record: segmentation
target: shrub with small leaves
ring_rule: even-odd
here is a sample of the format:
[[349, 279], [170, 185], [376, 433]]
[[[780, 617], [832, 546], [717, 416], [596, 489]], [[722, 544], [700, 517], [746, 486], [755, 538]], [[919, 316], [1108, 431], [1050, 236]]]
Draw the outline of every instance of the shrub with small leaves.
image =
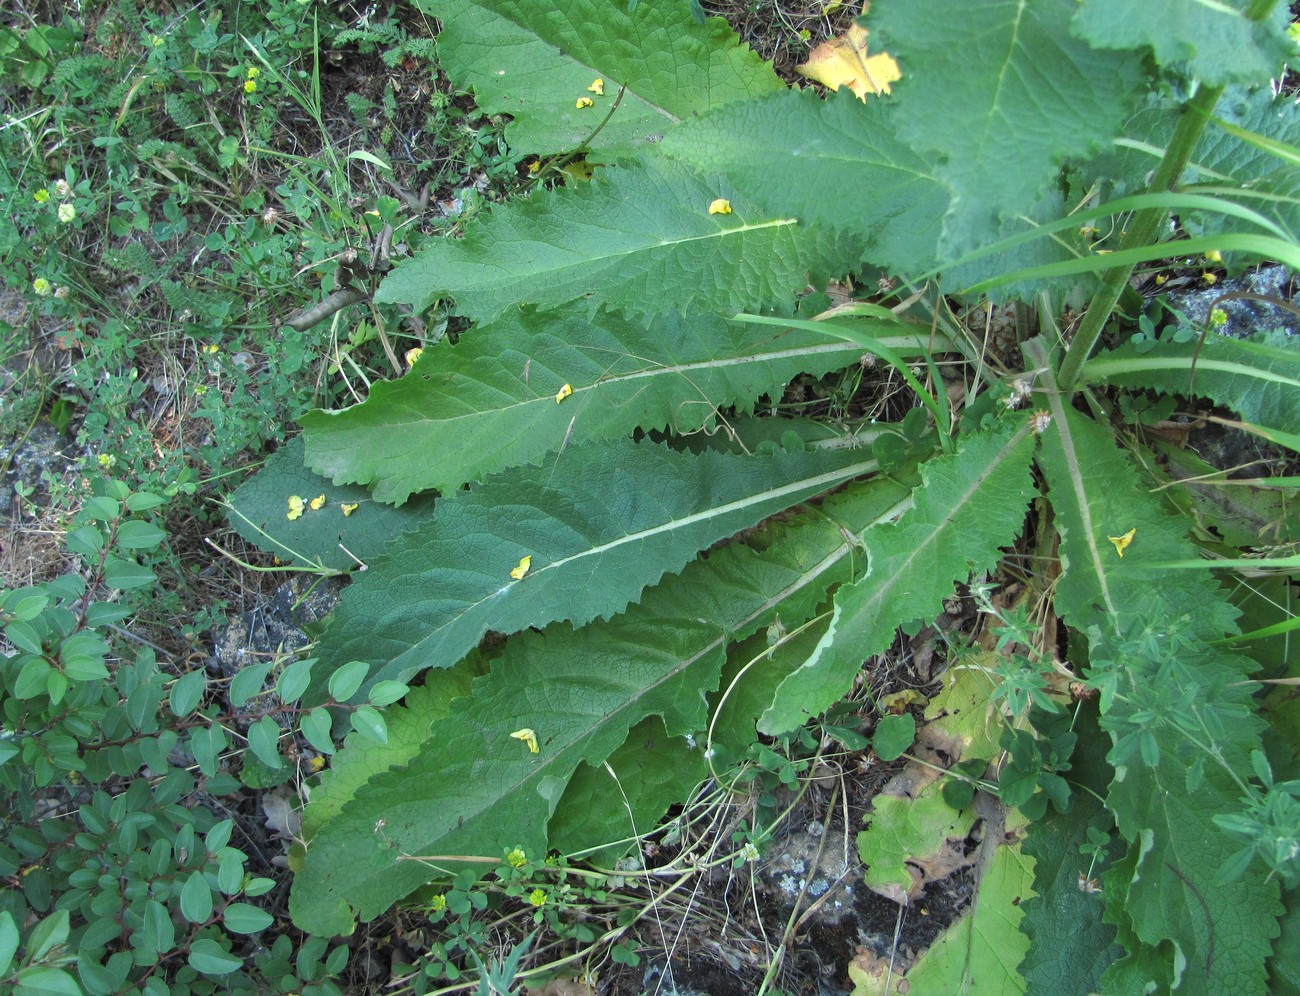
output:
[[[277, 991], [340, 992], [328, 979], [345, 966], [346, 948], [306, 958], [297, 974], [264, 953], [243, 939], [273, 929], [275, 917], [256, 902], [277, 884], [249, 871], [247, 852], [231, 844], [238, 828], [220, 798], [241, 789], [226, 727], [247, 729], [246, 740], [263, 766], [285, 766], [276, 749], [283, 732], [272, 715], [223, 714], [202, 669], [177, 674], [148, 647], [119, 638], [130, 612], [116, 600], [123, 591], [145, 592], [156, 579], [138, 559], [162, 544], [167, 534], [149, 516], [164, 500], [111, 480], [99, 480], [67, 533], [66, 545], [80, 560], [81, 570], [38, 585], [0, 592], [0, 616], [6, 645], [0, 651], [0, 802], [7, 816], [0, 840], [0, 872], [11, 886], [0, 895], [0, 986], [31, 993], [195, 993], [264, 990], [268, 971]], [[238, 705], [259, 694], [266, 669], [252, 668], [237, 675], [227, 698]], [[299, 661], [281, 674], [281, 689], [308, 671]]]

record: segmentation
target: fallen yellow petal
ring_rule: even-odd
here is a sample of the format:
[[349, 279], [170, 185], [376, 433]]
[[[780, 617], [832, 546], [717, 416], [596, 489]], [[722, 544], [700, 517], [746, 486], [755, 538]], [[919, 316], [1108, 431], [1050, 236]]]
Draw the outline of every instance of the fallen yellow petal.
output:
[[288, 510], [287, 517], [290, 521], [298, 519], [303, 513], [306, 506], [303, 498], [296, 495], [291, 495], [288, 499]]
[[730, 201], [724, 198], [718, 198], [711, 202], [708, 209], [709, 215], [718, 214], [731, 214], [732, 212]]
[[422, 347], [413, 347], [404, 353], [404, 358], [408, 365], [408, 368], [413, 366], [422, 354], [423, 350]]
[[575, 103], [575, 107], [578, 109], [591, 108], [594, 103], [592, 99], [587, 97], [581, 97]]
[[572, 395], [573, 390], [570, 384], [565, 383], [555, 395], [555, 400], [557, 404]]
[[325, 506], [326, 502], [326, 496], [322, 494], [310, 501], [310, 508], [313, 510], [319, 510]]
[[1115, 545], [1118, 555], [1122, 558], [1127, 548], [1131, 543], [1136, 533], [1136, 527], [1121, 536], [1109, 536], [1108, 538], [1111, 543]]
[[531, 564], [531, 555], [522, 557], [517, 566], [510, 571], [510, 575], [512, 579], [519, 580], [523, 578], [529, 571]]
[[530, 728], [524, 728], [510, 734], [510, 737], [525, 742], [530, 753], [535, 754], [539, 753], [539, 747], [535, 731]]
[[345, 517], [350, 516], [359, 507], [359, 503], [341, 503], [341, 509]]
[[601, 78], [597, 78], [587, 88], [587, 90], [598, 95], [604, 95], [604, 80]]

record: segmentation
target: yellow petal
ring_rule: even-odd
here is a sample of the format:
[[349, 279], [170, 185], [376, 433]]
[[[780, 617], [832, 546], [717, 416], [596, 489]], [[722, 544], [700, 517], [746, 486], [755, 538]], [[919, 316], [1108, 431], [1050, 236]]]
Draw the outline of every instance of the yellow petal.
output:
[[288, 509], [287, 518], [292, 521], [298, 519], [303, 514], [305, 507], [304, 499], [296, 495], [291, 495], [288, 499]]
[[534, 160], [528, 164], [527, 167], [530, 174], [537, 174], [541, 166], [540, 160]]
[[604, 95], [604, 80], [601, 78], [597, 78], [587, 88], [587, 90], [598, 95]]
[[522, 558], [519, 562], [517, 566], [510, 571], [510, 575], [512, 579], [519, 580], [523, 578], [529, 571], [531, 564], [531, 555]]
[[1131, 544], [1136, 532], [1136, 527], [1121, 536], [1109, 536], [1108, 538], [1111, 543], [1115, 545], [1118, 555], [1122, 558], [1127, 547]]
[[565, 383], [555, 395], [555, 400], [557, 404], [572, 395], [573, 390], [570, 384]]
[[575, 103], [575, 107], [578, 109], [583, 109], [592, 107], [594, 103], [592, 99], [587, 97], [581, 97]]
[[359, 503], [342, 503], [341, 507], [344, 517], [350, 516], [359, 506]]
[[408, 365], [408, 368], [413, 366], [418, 358], [422, 355], [423, 349], [420, 347], [415, 347], [406, 351], [404, 357]]
[[732, 208], [729, 200], [722, 198], [718, 198], [711, 202], [708, 209], [709, 215], [718, 214], [732, 214]]
[[510, 737], [525, 742], [530, 753], [535, 754], [539, 753], [539, 747], [535, 731], [530, 728], [524, 728], [510, 734]]
[[310, 508], [313, 510], [319, 510], [325, 506], [326, 502], [326, 496], [322, 494], [310, 500]]

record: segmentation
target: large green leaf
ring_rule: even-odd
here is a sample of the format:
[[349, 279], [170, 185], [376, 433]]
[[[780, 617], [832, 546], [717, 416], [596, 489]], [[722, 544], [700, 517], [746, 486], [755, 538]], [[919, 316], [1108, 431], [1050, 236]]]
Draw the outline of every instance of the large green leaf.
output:
[[1153, 388], [1167, 393], [1208, 398], [1237, 412], [1241, 417], [1252, 424], [1295, 432], [1300, 426], [1300, 349], [1286, 333], [1260, 334], [1243, 340], [1210, 333], [1200, 342], [1161, 342], [1140, 347], [1131, 342], [1091, 360], [1084, 367], [1084, 378], [1090, 383], [1109, 383], [1128, 387]]
[[[1040, 458], [1061, 537], [1062, 576], [1056, 589], [1056, 608], [1074, 628], [1089, 635], [1090, 676], [1102, 686], [1103, 726], [1115, 740], [1110, 759], [1117, 771], [1106, 800], [1131, 851], [1105, 878], [1108, 919], [1120, 925], [1119, 937], [1131, 953], [1106, 974], [1106, 991], [1129, 991], [1135, 982], [1179, 980], [1188, 992], [1262, 991], [1270, 939], [1277, 934], [1277, 886], [1256, 866], [1226, 884], [1217, 880], [1218, 870], [1239, 844], [1212, 823], [1213, 816], [1240, 810], [1240, 788], [1228, 771], [1250, 771], [1249, 752], [1260, 743], [1261, 722], [1253, 714], [1248, 676], [1257, 665], [1247, 658], [1218, 649], [1212, 641], [1236, 631], [1235, 612], [1216, 582], [1202, 572], [1165, 572], [1159, 562], [1191, 558], [1197, 549], [1186, 539], [1187, 519], [1169, 512], [1141, 485], [1138, 472], [1107, 431], [1070, 409], [1049, 386], [1046, 396], [1052, 417]], [[1123, 536], [1135, 529], [1122, 557], [1110, 538]], [[1201, 736], [1213, 743], [1213, 756], [1198, 746]], [[1027, 357], [1041, 357], [1041, 349], [1027, 343]]]
[[[626, 88], [620, 104], [589, 145], [601, 161], [628, 154], [655, 142], [677, 121], [725, 103], [782, 88], [771, 67], [741, 44], [726, 22], [713, 17], [700, 25], [684, 3], [625, 3], [606, 0], [570, 0], [561, 4], [543, 4], [522, 0], [419, 0], [416, 6], [441, 20], [443, 26], [438, 38], [440, 65], [454, 82], [473, 90], [480, 110], [513, 116], [504, 133], [513, 151], [527, 153], [561, 153], [579, 148], [609, 113], [621, 86]], [[604, 80], [603, 96], [588, 89], [595, 79]], [[579, 98], [591, 98], [593, 107], [577, 108]]]
[[[372, 484], [377, 500], [403, 502], [411, 492], [433, 487], [445, 491], [513, 465], [532, 462], [567, 445], [626, 436], [636, 429], [671, 428], [682, 435], [717, 426], [719, 409], [748, 413], [761, 396], [779, 397], [785, 384], [800, 371], [820, 375], [858, 361], [862, 348], [798, 329], [769, 336], [755, 328], [707, 316], [660, 319], [648, 328], [605, 311], [588, 319], [568, 309], [555, 313], [513, 312], [468, 334], [454, 347], [447, 343], [427, 348], [413, 370], [399, 381], [376, 384], [366, 402], [340, 412], [312, 412], [304, 418], [308, 464], [331, 478]], [[926, 336], [883, 336], [885, 343], [906, 353], [925, 350]], [[556, 397], [566, 383], [573, 392], [557, 404]]]
[[1065, 159], [1097, 152], [1116, 133], [1142, 90], [1141, 60], [1131, 53], [1095, 49], [1069, 34], [1077, 0], [932, 0], [926, 3], [884, 3], [873, 5], [867, 19], [874, 45], [890, 52], [900, 63], [903, 76], [893, 87], [898, 136], [923, 155], [941, 159], [934, 175], [951, 190], [952, 202], [943, 224], [943, 255], [956, 256], [998, 236], [1005, 218], [1029, 210]]
[[321, 773], [319, 784], [312, 789], [308, 804], [303, 812], [302, 834], [309, 841], [352, 797], [357, 789], [377, 773], [406, 763], [419, 752], [420, 745], [427, 739], [430, 723], [447, 717], [451, 701], [469, 694], [471, 681], [487, 669], [474, 655], [453, 669], [428, 672], [421, 685], [412, 688], [399, 705], [394, 705], [383, 712], [387, 733], [387, 741], [380, 743], [354, 732], [348, 735], [343, 745], [329, 760], [329, 766]]
[[[375, 296], [378, 301], [408, 304], [420, 310], [440, 299], [455, 298], [458, 313], [477, 320], [491, 319], [509, 308], [528, 303], [547, 309], [575, 300], [610, 305], [636, 318], [709, 311], [731, 315], [747, 308], [786, 302], [809, 283], [827, 280], [841, 262], [834, 240], [791, 217], [761, 211], [752, 195], [724, 178], [698, 176], [680, 165], [661, 160], [656, 163], [604, 169], [589, 184], [538, 191], [530, 197], [499, 206], [472, 226], [464, 239], [436, 239], [386, 277]], [[715, 199], [728, 199], [733, 213], [708, 213]]]
[[[1103, 900], [1099, 879], [1108, 868], [1118, 841], [1105, 846], [1095, 862], [1080, 849], [1089, 843], [1089, 827], [1109, 836], [1113, 824], [1088, 778], [1084, 788], [1072, 794], [1068, 811], [1062, 813], [1050, 808], [1045, 816], [1029, 825], [1021, 850], [1034, 860], [1034, 896], [1023, 904], [1025, 917], [1020, 927], [1030, 939], [1029, 951], [1019, 968], [1031, 992], [1100, 992], [1103, 972], [1124, 953], [1115, 943], [1115, 929], [1103, 922]], [[1084, 716], [1089, 731], [1082, 744], [1103, 743], [1096, 730], [1095, 716]], [[1076, 786], [1081, 777], [1077, 750], [1070, 779]], [[1104, 791], [1104, 778], [1098, 788]]]
[[1188, 75], [1213, 85], [1235, 82], [1263, 83], [1275, 75], [1295, 49], [1286, 43], [1287, 5], [1274, 4], [1273, 16], [1263, 21], [1251, 21], [1245, 14], [1253, 0], [1145, 0], [1136, 4], [1126, 0], [1080, 0], [1071, 28], [1074, 34], [1098, 48], [1140, 49], [1150, 47], [1160, 65], [1184, 64]]
[[[332, 624], [316, 647], [320, 659], [307, 700], [319, 695], [332, 669], [355, 659], [372, 665], [365, 687], [382, 679], [404, 680], [425, 668], [453, 666], [489, 629], [506, 634], [564, 619], [578, 625], [619, 611], [667, 572], [677, 571], [702, 549], [795, 504], [876, 468], [862, 451], [776, 453], [764, 458], [716, 452], [684, 453], [649, 443], [623, 443], [569, 449], [545, 465], [524, 468], [441, 498], [430, 522], [391, 547], [347, 588]], [[532, 557], [527, 575], [517, 580], [510, 575], [524, 557]]]
[[[911, 990], [920, 993], [978, 993], [990, 996], [1012, 996], [1026, 991], [1026, 984], [1015, 968], [1029, 943], [1018, 930], [1025, 915], [1020, 903], [1032, 897], [1035, 860], [1022, 851], [1021, 838], [1027, 821], [1014, 810], [1008, 811], [994, 803], [997, 816], [985, 823], [985, 838], [976, 854], [976, 895], [969, 909], [932, 944], [907, 974]], [[1069, 987], [1060, 992], [1080, 991]]]
[[957, 581], [965, 580], [972, 572], [990, 569], [999, 560], [999, 547], [1011, 543], [1022, 527], [1027, 503], [1034, 492], [1028, 473], [1034, 440], [1024, 419], [1011, 419], [995, 431], [966, 438], [956, 454], [936, 458], [922, 466], [922, 483], [915, 492], [915, 505], [897, 522], [878, 525], [862, 537], [869, 560], [869, 574], [861, 581], [841, 588], [836, 594], [832, 625], [810, 658], [781, 684], [775, 700], [760, 722], [761, 731], [774, 734], [793, 730], [834, 703], [848, 690], [866, 658], [887, 648], [900, 624], [936, 616]]
[[[815, 600], [846, 573], [859, 555], [856, 533], [897, 510], [898, 488], [890, 482], [871, 482], [830, 497], [822, 506], [776, 527], [763, 551], [738, 543], [716, 551], [650, 590], [622, 616], [575, 630], [563, 623], [511, 639], [468, 698], [453, 703], [448, 720], [433, 723], [428, 738], [409, 765], [374, 776], [310, 842], [304, 870], [294, 880], [291, 915], [302, 928], [325, 936], [351, 931], [355, 916], [368, 920], [454, 862], [433, 859], [429, 865], [403, 858], [408, 855], [494, 854], [516, 845], [539, 857], [547, 846], [546, 824], [579, 763], [598, 764], [626, 740], [629, 730], [647, 716], [661, 715], [668, 737], [701, 731], [708, 721], [704, 694], [715, 687], [728, 643], [774, 621], [788, 599]], [[535, 731], [540, 747], [536, 756], [509, 734], [525, 728]], [[606, 806], [621, 805], [616, 793], [609, 793]]]
[[710, 776], [702, 741], [693, 745], [682, 736], [668, 737], [658, 716], [651, 716], [631, 729], [626, 742], [601, 763], [580, 765], [571, 778], [549, 824], [549, 846], [566, 854], [600, 848], [594, 863], [609, 867], [631, 847], [636, 836], [653, 830], [672, 804], [681, 802], [692, 787]]
[[[1275, 157], [1211, 122], [1202, 133], [1178, 184], [1183, 190], [1199, 185], [1216, 195], [1252, 208], [1285, 231], [1300, 233], [1300, 195], [1296, 171]], [[1144, 191], [1150, 172], [1157, 166], [1174, 132], [1177, 106], [1169, 95], [1149, 95], [1142, 107], [1127, 120], [1112, 149], [1081, 165], [1075, 191], [1106, 196]], [[1216, 118], [1269, 140], [1291, 141], [1300, 127], [1300, 109], [1293, 100], [1274, 96], [1267, 86], [1251, 91], [1230, 87], [1215, 108]], [[1179, 220], [1191, 233], [1207, 235], [1223, 232], [1258, 232], [1259, 228], [1233, 216], [1203, 211], [1180, 211]]]
[[771, 212], [786, 212], [804, 221], [852, 233], [864, 245], [864, 258], [897, 272], [926, 269], [935, 265], [940, 221], [949, 204], [948, 192], [933, 176], [933, 159], [918, 154], [897, 137], [898, 117], [890, 106], [878, 102], [862, 103], [846, 91], [823, 101], [811, 92], [791, 92], [731, 106], [674, 130], [665, 137], [663, 149], [705, 172], [725, 174]]
[[[348, 571], [378, 555], [389, 540], [419, 524], [432, 508], [432, 498], [420, 497], [398, 509], [378, 502], [364, 487], [336, 484], [303, 466], [303, 439], [295, 436], [270, 457], [262, 470], [231, 495], [227, 504], [229, 522], [244, 539], [291, 564]], [[290, 520], [290, 496], [297, 496], [303, 504], [299, 517]], [[323, 496], [323, 507], [314, 510], [308, 503]]]

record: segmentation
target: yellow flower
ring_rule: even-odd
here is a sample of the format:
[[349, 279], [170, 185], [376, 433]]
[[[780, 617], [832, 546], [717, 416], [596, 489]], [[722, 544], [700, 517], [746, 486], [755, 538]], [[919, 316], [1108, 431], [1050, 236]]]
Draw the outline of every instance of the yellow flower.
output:
[[101, 468], [108, 469], [112, 469], [116, 463], [115, 455], [102, 453], [97, 456], [97, 462]]
[[535, 731], [530, 728], [524, 728], [510, 734], [510, 737], [525, 742], [531, 755], [539, 753], [539, 745]]
[[34, 200], [38, 203], [44, 203], [48, 201], [51, 196], [47, 188], [41, 188], [36, 191], [33, 196]]
[[541, 165], [540, 160], [534, 160], [528, 164], [527, 167], [530, 174], [535, 174], [539, 172]]
[[537, 888], [532, 891], [529, 896], [529, 901], [531, 905], [538, 907], [543, 906], [546, 902], [547, 896], [544, 890]]
[[565, 383], [555, 395], [555, 400], [557, 404], [561, 402], [573, 394], [573, 390], [570, 384]]
[[326, 502], [326, 496], [322, 494], [310, 501], [309, 505], [312, 510], [319, 510], [325, 506]]
[[507, 862], [516, 869], [522, 867], [526, 862], [526, 857], [525, 852], [516, 847], [507, 854]]
[[34, 291], [37, 295], [42, 297], [50, 295], [53, 290], [52, 284], [46, 279], [42, 277], [34, 280], [32, 286]]
[[348, 517], [359, 507], [359, 503], [341, 503], [341, 509], [344, 516]]
[[731, 214], [732, 212], [730, 201], [724, 198], [718, 198], [711, 202], [708, 209], [709, 215], [720, 214]]
[[431, 912], [440, 912], [446, 909], [447, 901], [444, 895], [440, 894], [432, 897], [429, 904], [429, 908]]
[[260, 74], [260, 68], [253, 66], [247, 69], [247, 78], [251, 80], [257, 78]]
[[1204, 258], [1211, 263], [1222, 263], [1223, 261], [1222, 253], [1218, 250], [1209, 250], [1204, 254]]
[[254, 79], [248, 79], [243, 84], [243, 89], [246, 94], [251, 94], [255, 92], [258, 87]]
[[1216, 308], [1211, 312], [1210, 319], [1211, 326], [1219, 327], [1227, 323], [1228, 319], [1227, 313], [1221, 309]]
[[510, 571], [510, 577], [515, 580], [521, 580], [528, 572], [531, 566], [531, 555], [522, 557], [517, 566]]
[[594, 103], [592, 99], [587, 97], [581, 97], [575, 103], [575, 107], [578, 109], [583, 109], [592, 107]]
[[57, 214], [60, 222], [65, 223], [71, 222], [76, 217], [76, 211], [74, 206], [70, 203], [64, 203], [59, 205]]
[[597, 78], [587, 88], [588, 91], [596, 94], [597, 95], [604, 95], [604, 80], [601, 78]]
[[1115, 545], [1119, 557], [1123, 558], [1125, 551], [1132, 541], [1136, 532], [1136, 526], [1121, 536], [1108, 536], [1108, 540]]
[[320, 756], [314, 756], [309, 759], [308, 765], [312, 772], [318, 772], [324, 768], [326, 762], [324, 758]]
[[1214, 285], [1217, 281], [1217, 277], [1214, 273], [1206, 271], [1202, 275], [1202, 280], [1207, 285]]
[[423, 350], [421, 347], [413, 347], [405, 352], [404, 357], [409, 367], [412, 367], [422, 354]]
[[212, 343], [203, 346], [202, 351], [206, 354], [211, 355], [215, 355], [218, 353], [220, 348], [218, 344]]
[[303, 497], [292, 495], [288, 499], [288, 509], [287, 518], [291, 521], [295, 520], [301, 517], [306, 507]]

